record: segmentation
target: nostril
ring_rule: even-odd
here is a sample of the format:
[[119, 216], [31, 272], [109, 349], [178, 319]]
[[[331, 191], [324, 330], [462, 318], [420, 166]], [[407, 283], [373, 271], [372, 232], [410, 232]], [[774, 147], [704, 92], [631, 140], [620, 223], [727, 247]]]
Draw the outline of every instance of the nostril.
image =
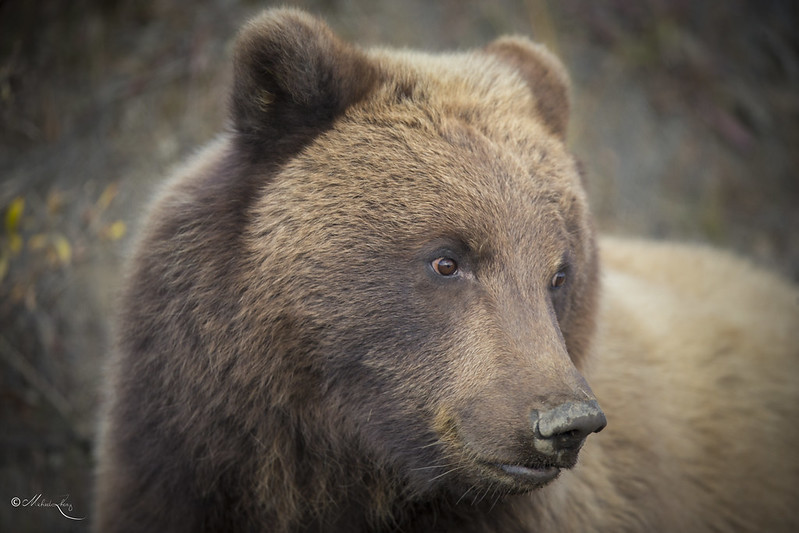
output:
[[538, 413], [533, 423], [538, 435], [545, 439], [552, 439], [560, 448], [571, 448], [580, 444], [589, 434], [601, 431], [606, 425], [606, 417], [596, 401], [574, 403], [569, 402], [542, 413]]
[[580, 445], [588, 434], [578, 430], [571, 430], [555, 435], [553, 438], [556, 442], [559, 448], [566, 449], [574, 448]]

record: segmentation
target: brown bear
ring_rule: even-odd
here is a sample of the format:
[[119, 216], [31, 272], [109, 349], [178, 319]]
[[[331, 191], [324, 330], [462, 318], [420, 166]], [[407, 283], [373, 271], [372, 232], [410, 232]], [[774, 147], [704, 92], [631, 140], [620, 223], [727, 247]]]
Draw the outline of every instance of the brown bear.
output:
[[230, 129], [179, 172], [158, 195], [132, 258], [122, 299], [99, 445], [95, 526], [101, 532], [300, 531], [611, 531], [796, 531], [799, 526], [799, 372], [799, 289], [721, 253], [695, 247], [595, 238], [579, 170], [564, 144], [569, 105], [566, 70], [547, 50], [522, 38], [502, 38], [477, 51], [440, 55], [379, 49], [363, 50], [340, 41], [322, 22], [294, 9], [268, 11], [242, 29], [235, 50]]

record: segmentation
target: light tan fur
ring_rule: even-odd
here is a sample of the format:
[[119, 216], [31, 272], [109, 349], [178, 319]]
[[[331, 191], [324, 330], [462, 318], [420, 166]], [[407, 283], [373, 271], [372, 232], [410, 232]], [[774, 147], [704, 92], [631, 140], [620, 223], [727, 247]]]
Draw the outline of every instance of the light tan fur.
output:
[[586, 375], [609, 418], [608, 429], [586, 443], [577, 467], [537, 495], [545, 512], [537, 517], [537, 531], [715, 531], [795, 531], [799, 523], [799, 452], [794, 444], [799, 438], [799, 293], [795, 286], [730, 255], [701, 246], [607, 238], [600, 241], [603, 281], [600, 316], [595, 352]]

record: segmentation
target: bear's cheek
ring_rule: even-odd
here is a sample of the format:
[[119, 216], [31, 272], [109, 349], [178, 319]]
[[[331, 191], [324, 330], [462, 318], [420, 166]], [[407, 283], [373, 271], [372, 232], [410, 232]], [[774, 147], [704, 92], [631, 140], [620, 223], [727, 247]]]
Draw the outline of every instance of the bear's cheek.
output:
[[[457, 388], [469, 384], [462, 374], [465, 370], [462, 359], [472, 355], [469, 345], [470, 336], [464, 333], [462, 314], [454, 311], [452, 305], [432, 306], [428, 295], [420, 300], [411, 296], [404, 286], [395, 290], [386, 282], [379, 307], [371, 304], [375, 299], [358, 298], [359, 306], [349, 306], [348, 329], [339, 329], [337, 324], [329, 324], [323, 344], [327, 353], [336, 353], [326, 361], [327, 389], [334, 398], [332, 404], [345, 406], [347, 426], [376, 454], [385, 456], [387, 461], [413, 468], [437, 461], [438, 447], [427, 445], [439, 439], [432, 421], [436, 412], [459, 395]], [[358, 332], [357, 340], [351, 340], [353, 330]], [[387, 304], [388, 297], [395, 298]], [[353, 291], [344, 291], [351, 296]]]

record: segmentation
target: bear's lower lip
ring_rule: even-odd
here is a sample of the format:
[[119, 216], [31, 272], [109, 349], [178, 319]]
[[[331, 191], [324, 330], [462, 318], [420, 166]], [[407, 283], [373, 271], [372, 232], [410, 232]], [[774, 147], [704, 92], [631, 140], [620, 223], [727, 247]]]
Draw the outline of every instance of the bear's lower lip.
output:
[[532, 467], [515, 464], [496, 464], [495, 466], [515, 479], [528, 484], [540, 485], [548, 482], [557, 477], [560, 472], [560, 468], [553, 466]]

